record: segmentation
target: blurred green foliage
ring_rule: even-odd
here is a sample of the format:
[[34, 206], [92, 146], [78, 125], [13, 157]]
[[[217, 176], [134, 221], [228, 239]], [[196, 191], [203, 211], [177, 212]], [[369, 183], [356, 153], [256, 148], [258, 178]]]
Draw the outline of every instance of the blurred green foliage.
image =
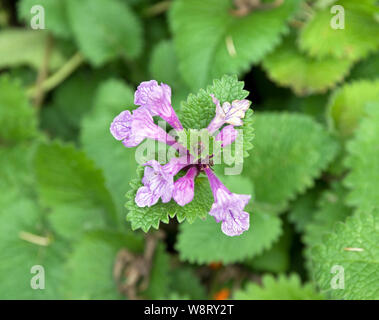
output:
[[[152, 299], [212, 299], [222, 288], [230, 290], [229, 298], [244, 299], [379, 299], [379, 6], [376, 0], [266, 0], [21, 0], [0, 2], [0, 299], [120, 299], [141, 297]], [[208, 94], [215, 91], [223, 102], [247, 97], [253, 102], [244, 122], [244, 169], [241, 175], [220, 177], [235, 192], [253, 194], [248, 210], [251, 214], [251, 227], [244, 235], [232, 238], [225, 236], [208, 213], [213, 200], [206, 180], [198, 179], [196, 199], [184, 208], [172, 203], [137, 209], [133, 200], [141, 173], [137, 166], [134, 149], [126, 149], [108, 133], [111, 120], [124, 109], [134, 110], [133, 93], [139, 82], [152, 79], [171, 85], [173, 105], [185, 128], [203, 129], [213, 117], [214, 107]], [[31, 289], [31, 268], [36, 265], [44, 266], [46, 289]], [[344, 267], [344, 289], [332, 288], [331, 283], [335, 275], [331, 271], [335, 265]], [[332, 13], [331, 6], [343, 7], [345, 28], [335, 30], [330, 23], [341, 11]], [[34, 30], [30, 23], [39, 13], [31, 10], [35, 5], [43, 7], [44, 19], [35, 20], [45, 30]], [[137, 276], [140, 281], [127, 281]]]

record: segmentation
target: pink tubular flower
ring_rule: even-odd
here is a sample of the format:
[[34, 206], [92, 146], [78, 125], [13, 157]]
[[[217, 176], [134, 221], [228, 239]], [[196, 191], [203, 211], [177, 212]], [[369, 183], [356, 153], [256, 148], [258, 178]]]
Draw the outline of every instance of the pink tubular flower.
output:
[[171, 88], [167, 85], [163, 83], [160, 85], [154, 80], [143, 82], [139, 85], [135, 94], [135, 98], [134, 103], [149, 111], [152, 116], [159, 116], [170, 124], [174, 129], [178, 130], [182, 130], [183, 128], [171, 104]]
[[245, 117], [245, 112], [249, 109], [250, 101], [245, 99], [243, 100], [234, 100], [231, 104], [228, 102], [224, 102], [222, 106], [217, 98], [211, 93], [212, 100], [216, 106], [216, 115], [207, 128], [210, 133], [213, 133], [226, 123], [235, 126], [241, 126], [243, 123], [241, 119]]
[[234, 142], [237, 137], [238, 133], [236, 129], [235, 130], [233, 125], [229, 125], [227, 126], [226, 126], [220, 131], [216, 137], [216, 141], [220, 141], [222, 142], [221, 147], [225, 147], [225, 146], [229, 145]]
[[151, 206], [157, 203], [160, 197], [163, 203], [167, 203], [171, 200], [174, 187], [174, 176], [183, 168], [188, 165], [188, 160], [186, 155], [185, 157], [173, 158], [165, 165], [161, 165], [155, 160], [148, 161], [145, 165], [146, 166], [142, 180], [143, 186], [138, 189], [135, 199], [136, 204], [140, 207]]
[[113, 121], [110, 127], [110, 131], [116, 140], [121, 140], [126, 147], [134, 147], [140, 144], [145, 138], [149, 138], [155, 140], [171, 145], [177, 145], [177, 144], [174, 138], [166, 133], [163, 129], [155, 124], [152, 117], [147, 110], [139, 108], [133, 111], [133, 114], [127, 110], [120, 113]]
[[[175, 153], [179, 152], [180, 156], [172, 159], [162, 166], [157, 160], [151, 160], [145, 163], [144, 174], [142, 184], [137, 191], [134, 199], [137, 206], [142, 207], [150, 207], [154, 205], [161, 199], [162, 203], [167, 203], [173, 199], [179, 206], [185, 206], [194, 199], [195, 178], [204, 172], [207, 176], [213, 193], [214, 201], [209, 213], [217, 222], [221, 222], [221, 231], [228, 236], [237, 236], [249, 229], [249, 213], [244, 211], [245, 207], [249, 203], [251, 196], [243, 194], [235, 194], [228, 190], [216, 176], [210, 167], [215, 164], [215, 157], [218, 153], [220, 144], [222, 148], [231, 144], [237, 139], [238, 132], [233, 126], [241, 126], [245, 113], [251, 104], [249, 100], [235, 100], [230, 103], [226, 101], [221, 105], [219, 100], [211, 93], [211, 96], [216, 109], [215, 116], [201, 136], [199, 142], [196, 136], [195, 141], [185, 134], [193, 132], [188, 128], [184, 130], [171, 104], [171, 88], [162, 82], [159, 86], [158, 81], [152, 80], [141, 83], [136, 90], [134, 103], [140, 107], [132, 112], [125, 110], [115, 117], [110, 127], [110, 131], [115, 138], [121, 141], [127, 147], [134, 147], [138, 145], [145, 139], [151, 139], [165, 143], [175, 149]], [[176, 131], [183, 130], [177, 136], [177, 140], [154, 122], [153, 116], [159, 116], [172, 126]], [[217, 141], [222, 142], [216, 144], [218, 148], [207, 148], [203, 136], [208, 139], [212, 136]], [[175, 181], [175, 176], [182, 170], [187, 172]], [[189, 143], [188, 149], [183, 146], [182, 142]]]
[[183, 206], [192, 201], [194, 196], [194, 180], [199, 170], [195, 167], [190, 167], [187, 172], [186, 175], [178, 179], [174, 184], [173, 197], [176, 202], [181, 206]]
[[251, 197], [250, 195], [238, 194], [231, 193], [221, 182], [209, 167], [204, 169], [208, 177], [209, 181], [214, 197], [214, 202], [210, 211], [209, 214], [214, 217], [217, 222], [222, 222], [221, 228], [224, 234], [231, 236], [236, 236], [241, 234], [245, 231], [249, 229], [249, 213], [243, 211], [245, 206], [247, 205]]

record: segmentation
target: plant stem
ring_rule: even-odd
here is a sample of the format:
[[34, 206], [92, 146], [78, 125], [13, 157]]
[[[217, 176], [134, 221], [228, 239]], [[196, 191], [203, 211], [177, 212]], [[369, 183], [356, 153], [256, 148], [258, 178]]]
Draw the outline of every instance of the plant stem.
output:
[[170, 5], [171, 5], [171, 1], [162, 1], [158, 3], [157, 3], [146, 9], [143, 13], [146, 17], [152, 17], [161, 14], [169, 9]]
[[[43, 92], [47, 92], [51, 90], [57, 86], [62, 82], [70, 75], [84, 62], [84, 58], [80, 52], [78, 52], [70, 58], [58, 71], [44, 81], [40, 86], [40, 87]], [[35, 96], [37, 92], [37, 88], [34, 86], [27, 91], [27, 95], [31, 97]]]
[[52, 49], [53, 47], [53, 39], [51, 35], [49, 34], [46, 39], [46, 46], [42, 65], [38, 73], [37, 79], [35, 87], [36, 87], [36, 91], [34, 97], [34, 105], [35, 105], [37, 109], [39, 109], [43, 102], [44, 96], [44, 91], [41, 86], [42, 86], [42, 84], [45, 80], [48, 75], [50, 58]]

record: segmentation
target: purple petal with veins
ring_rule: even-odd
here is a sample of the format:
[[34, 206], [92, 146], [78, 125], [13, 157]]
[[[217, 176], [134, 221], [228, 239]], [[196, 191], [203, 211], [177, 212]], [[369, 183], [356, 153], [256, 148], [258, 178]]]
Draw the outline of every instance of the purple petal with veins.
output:
[[152, 116], [159, 116], [170, 124], [173, 128], [178, 130], [182, 130], [183, 128], [171, 104], [171, 88], [166, 84], [162, 83], [159, 86], [156, 80], [149, 80], [141, 83], [138, 87], [135, 93], [135, 98], [134, 103], [148, 110]]
[[209, 181], [214, 197], [214, 202], [209, 213], [210, 215], [214, 217], [217, 222], [222, 222], [221, 228], [224, 234], [231, 236], [236, 236], [241, 234], [245, 231], [249, 229], [249, 222], [250, 214], [244, 211], [245, 206], [247, 205], [251, 197], [250, 195], [238, 194], [231, 193], [221, 182], [215, 175], [210, 168], [206, 168], [205, 171], [208, 177]]
[[250, 105], [250, 101], [245, 99], [243, 100], [235, 100], [231, 103], [225, 101], [221, 107], [219, 100], [211, 93], [212, 100], [216, 106], [216, 112], [215, 116], [211, 122], [208, 126], [208, 130], [211, 134], [218, 130], [222, 125], [226, 124], [230, 124], [236, 126], [240, 126], [243, 124], [242, 120], [245, 116], [245, 112], [249, 109]]
[[180, 146], [173, 137], [167, 134], [162, 128], [155, 124], [151, 115], [148, 111], [142, 108], [138, 108], [131, 113], [130, 111], [124, 111], [115, 117], [110, 127], [111, 134], [118, 140], [121, 140], [126, 147], [134, 147], [138, 145], [146, 138], [156, 140], [167, 144], [181, 151], [185, 152], [184, 147]]
[[183, 168], [188, 165], [187, 160], [187, 156], [179, 158], [172, 158], [167, 164], [162, 166], [155, 160], [148, 161], [145, 165], [146, 166], [142, 180], [143, 186], [138, 189], [135, 199], [136, 204], [140, 207], [151, 206], [157, 203], [161, 197], [163, 203], [169, 202], [171, 200], [174, 187], [174, 176]]

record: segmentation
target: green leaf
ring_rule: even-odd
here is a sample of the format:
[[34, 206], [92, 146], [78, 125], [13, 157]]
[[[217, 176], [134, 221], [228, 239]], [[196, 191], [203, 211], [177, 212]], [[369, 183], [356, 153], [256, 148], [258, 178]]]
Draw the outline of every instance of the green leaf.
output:
[[25, 92], [18, 82], [11, 79], [7, 74], [0, 76], [0, 142], [7, 143], [15, 143], [31, 139], [37, 137], [37, 123], [36, 112], [29, 103]]
[[178, 69], [178, 65], [177, 58], [175, 52], [174, 46], [171, 40], [161, 40], [154, 48], [151, 54], [149, 65], [149, 70], [151, 75], [153, 79], [169, 84], [173, 88], [177, 88], [181, 85], [183, 85], [181, 76]]
[[80, 1], [72, 0], [66, 0], [68, 16], [71, 27], [78, 45], [82, 52], [94, 66], [100, 66], [119, 56], [123, 56], [129, 58], [134, 58], [138, 56], [142, 49], [142, 29], [141, 24], [137, 17], [126, 4], [116, 0], [84, 0]]
[[180, 0], [174, 2], [170, 12], [170, 20], [174, 36], [174, 42], [179, 60], [180, 68], [183, 78], [191, 88], [198, 89], [207, 85], [214, 79], [225, 74], [239, 74], [248, 70], [252, 64], [257, 63], [279, 43], [282, 34], [288, 31], [286, 23], [298, 8], [299, 1], [295, 0], [287, 1], [275, 8], [267, 10], [256, 10], [242, 17], [238, 17], [232, 14], [232, 2], [228, 0]]
[[100, 83], [110, 75], [106, 72], [102, 71], [97, 72], [82, 70], [73, 75], [54, 90], [52, 98], [51, 104], [45, 107], [41, 111], [41, 127], [55, 137], [58, 137], [65, 140], [76, 140], [80, 129], [81, 121], [86, 114], [90, 113], [94, 105], [94, 98]]
[[350, 80], [365, 79], [374, 80], [378, 79], [379, 75], [379, 52], [376, 52], [368, 57], [368, 58], [359, 62], [355, 65], [351, 71], [349, 78]]
[[315, 211], [313, 219], [306, 227], [303, 239], [308, 247], [312, 247], [317, 244], [321, 243], [324, 235], [333, 231], [334, 225], [338, 222], [343, 222], [351, 213], [351, 209], [345, 205], [346, 189], [339, 183], [334, 183], [330, 189], [323, 192], [320, 198], [318, 206], [318, 210]]
[[42, 6], [44, 9], [45, 24], [45, 28], [51, 32], [58, 37], [67, 38], [71, 37], [71, 30], [67, 20], [66, 8], [65, 4], [65, 0], [21, 0], [18, 4], [18, 13], [19, 19], [23, 20], [28, 26], [31, 20], [36, 14], [32, 14], [31, 11], [32, 7], [36, 5]]
[[313, 218], [316, 208], [316, 204], [320, 194], [320, 190], [316, 187], [301, 195], [291, 204], [291, 208], [288, 215], [288, 220], [295, 225], [295, 229], [299, 232], [303, 232], [305, 228]]
[[[33, 197], [25, 196], [21, 190], [13, 189], [7, 189], [7, 193], [2, 193], [0, 197], [0, 284], [0, 299], [63, 299], [61, 287], [64, 282], [63, 262], [67, 253], [67, 244], [54, 237], [44, 223], [44, 214]], [[41, 290], [31, 288], [31, 279], [37, 275], [42, 276], [44, 275], [38, 270], [36, 274], [31, 272], [31, 268], [36, 265], [44, 267], [45, 289]], [[41, 244], [35, 239], [42, 240]], [[37, 283], [41, 283], [37, 279]]]
[[214, 171], [217, 176], [222, 182], [226, 187], [234, 193], [243, 194], [248, 194], [252, 196], [249, 205], [252, 203], [255, 197], [254, 194], [254, 186], [251, 180], [247, 177], [240, 175], [231, 175], [225, 174], [225, 173], [222, 166], [215, 166]]
[[189, 262], [201, 264], [219, 261], [226, 264], [230, 263], [243, 261], [244, 259], [251, 258], [261, 253], [266, 249], [270, 248], [275, 240], [278, 239], [281, 233], [281, 220], [277, 217], [258, 210], [253, 210], [250, 216], [250, 229], [237, 237], [229, 237], [222, 233], [219, 222], [217, 224], [213, 217], [209, 216], [203, 221], [197, 221], [192, 224], [184, 224], [180, 225], [180, 231], [177, 242], [176, 247], [180, 254], [180, 258]]
[[[38, 70], [40, 69], [43, 62], [46, 49], [46, 43], [48, 35], [45, 31], [39, 30], [6, 29], [0, 31], [0, 68], [13, 67], [24, 65], [29, 66]], [[50, 54], [49, 67], [52, 71], [63, 65], [65, 59], [61, 52], [54, 46]]]
[[149, 69], [153, 79], [169, 84], [174, 87], [176, 87], [177, 83], [181, 81], [181, 78], [177, 68], [177, 60], [173, 46], [172, 42], [168, 40], [164, 40], [155, 46], [150, 58]]
[[[184, 127], [190, 129], [199, 129], [206, 128], [212, 120], [215, 115], [215, 111], [216, 107], [212, 100], [210, 94], [214, 94], [221, 104], [235, 100], [240, 100], [245, 99], [248, 95], [248, 91], [244, 90], [244, 82], [238, 81], [237, 76], [224, 76], [220, 79], [214, 80], [212, 86], [208, 86], [206, 90], [200, 89], [196, 95], [190, 94], [185, 102], [182, 102], [181, 113], [181, 121]], [[243, 126], [237, 128], [243, 130], [243, 148], [244, 158], [249, 155], [248, 151], [253, 147], [252, 141], [254, 137], [253, 118], [253, 112], [250, 108], [245, 115]], [[230, 149], [232, 150], [236, 142], [234, 142]]]
[[70, 275], [65, 286], [66, 297], [70, 299], [123, 299], [122, 295], [118, 292], [117, 285], [113, 278], [113, 270], [117, 254], [122, 249], [127, 249], [133, 252], [141, 252], [143, 248], [143, 240], [135, 235], [127, 235], [115, 232], [97, 231], [93, 231], [84, 235], [80, 242], [76, 244], [71, 255], [69, 257], [66, 266], [66, 272]]
[[350, 137], [356, 128], [360, 119], [365, 115], [365, 106], [368, 102], [377, 101], [379, 94], [379, 80], [373, 81], [361, 80], [353, 82], [344, 85], [333, 93], [327, 108], [329, 126], [338, 132], [342, 137], [346, 138]]
[[[125, 298], [118, 292], [117, 285], [113, 277], [113, 271], [118, 252], [124, 248], [136, 254], [141, 254], [143, 247], [143, 243], [142, 238], [135, 235], [103, 231], [93, 231], [86, 234], [76, 246], [67, 263], [67, 273], [70, 274], [70, 278], [65, 288], [66, 292], [66, 296], [70, 299], [120, 299]], [[167, 293], [168, 284], [167, 280], [168, 276], [169, 260], [162, 245], [158, 245], [154, 255], [148, 288], [141, 294], [151, 299], [155, 299]]]
[[365, 57], [371, 52], [379, 49], [379, 40], [378, 36], [379, 30], [379, 25], [374, 18], [374, 13], [378, 11], [378, 7], [375, 7], [371, 0], [366, 1], [342, 0], [334, 3], [333, 5], [343, 5], [345, 17], [345, 29], [332, 29], [331, 24], [332, 18], [337, 15], [330, 12], [330, 7], [316, 11], [303, 28], [300, 34], [299, 44], [301, 49], [313, 56], [320, 58], [331, 56], [338, 58], [345, 58], [355, 60]]
[[172, 98], [172, 104], [175, 110], [179, 110], [180, 102], [186, 99], [188, 94], [189, 94], [189, 90], [187, 86], [184, 82], [179, 72], [179, 68], [177, 59], [172, 41], [168, 40], [163, 40], [157, 44], [154, 48], [150, 58], [149, 67], [151, 78], [162, 82], [170, 85], [173, 93]]
[[149, 285], [147, 289], [141, 294], [145, 297], [149, 299], [159, 299], [163, 296], [167, 295], [169, 287], [170, 282], [169, 278], [170, 272], [170, 256], [166, 253], [164, 244], [158, 244], [152, 263], [152, 269], [150, 275]]
[[288, 276], [280, 275], [276, 279], [271, 275], [265, 274], [262, 279], [262, 287], [256, 284], [251, 282], [242, 290], [238, 290], [234, 295], [234, 298], [240, 300], [322, 300], [324, 299], [323, 295], [319, 294], [312, 285], [308, 283], [302, 285], [300, 278], [297, 274], [292, 274]]
[[253, 155], [244, 162], [244, 174], [252, 179], [255, 187], [257, 205], [262, 205], [270, 207], [277, 212], [281, 211], [287, 204], [289, 200], [293, 199], [298, 193], [302, 193], [308, 188], [314, 185], [314, 181], [334, 158], [337, 152], [338, 146], [322, 126], [307, 116], [299, 114], [283, 113], [260, 113], [256, 115], [254, 124], [257, 138], [255, 143]]
[[277, 241], [273, 244], [271, 248], [265, 251], [261, 254], [255, 257], [244, 262], [245, 265], [254, 270], [277, 273], [284, 272], [288, 270], [290, 263], [290, 247], [291, 245], [292, 233], [286, 224], [283, 229], [284, 229], [282, 234]]
[[25, 195], [34, 195], [34, 178], [32, 172], [32, 161], [36, 148], [39, 144], [32, 142], [30, 143], [25, 143], [10, 147], [0, 146], [0, 190], [14, 190], [12, 189], [20, 190]]
[[[345, 223], [341, 223], [336, 226], [334, 233], [325, 238], [321, 244], [312, 250], [311, 254], [313, 262], [312, 268], [314, 277], [323, 292], [327, 293], [332, 299], [345, 299], [362, 300], [379, 299], [379, 282], [378, 265], [379, 249], [378, 245], [379, 241], [379, 210], [371, 212], [366, 212], [356, 213], [347, 219]], [[333, 289], [331, 284], [334, 277], [341, 276], [341, 271], [332, 273], [333, 266], [339, 266], [343, 268], [344, 282], [344, 289]]]
[[367, 114], [362, 120], [356, 132], [356, 135], [351, 142], [349, 142], [347, 147], [348, 151], [348, 155], [346, 161], [346, 165], [350, 170], [349, 175], [345, 178], [344, 183], [351, 190], [347, 198], [347, 202], [365, 212], [379, 206], [379, 148], [378, 144], [379, 130], [379, 101], [366, 106]]
[[101, 84], [96, 94], [93, 110], [83, 119], [80, 139], [84, 149], [87, 153], [95, 162], [97, 166], [103, 170], [106, 185], [111, 194], [118, 211], [121, 222], [125, 220], [125, 215], [126, 211], [124, 207], [125, 197], [125, 193], [130, 189], [129, 184], [131, 179], [135, 177], [137, 165], [135, 158], [135, 148], [126, 148], [112, 136], [109, 130], [110, 125], [115, 116], [116, 116], [124, 110], [133, 108], [133, 93], [130, 87], [120, 80], [114, 79], [110, 79]]
[[49, 220], [57, 233], [67, 238], [73, 238], [78, 239], [85, 231], [106, 226], [115, 226], [116, 220], [116, 215], [115, 208], [110, 195], [104, 184], [104, 179], [101, 171], [95, 167], [93, 162], [82, 152], [77, 150], [71, 145], [64, 145], [57, 142], [49, 144], [41, 144], [37, 151], [35, 159], [35, 170], [38, 183], [38, 189], [41, 199], [41, 203], [45, 206], [51, 209]]
[[193, 223], [197, 217], [204, 218], [210, 210], [213, 200], [213, 196], [211, 192], [207, 178], [203, 177], [196, 178], [195, 183], [195, 192], [194, 199], [188, 204], [182, 207], [172, 200], [168, 203], [159, 202], [155, 205], [151, 207], [138, 207], [135, 202], [135, 198], [138, 188], [142, 186], [141, 180], [143, 175], [143, 171], [141, 167], [138, 169], [139, 177], [130, 183], [131, 189], [127, 194], [127, 200], [126, 207], [128, 210], [127, 220], [131, 222], [131, 226], [133, 230], [141, 228], [144, 232], [148, 232], [151, 227], [158, 229], [160, 222], [167, 223], [169, 222], [169, 217], [173, 218], [175, 216], [180, 223], [186, 219], [189, 223]]
[[170, 284], [170, 292], [173, 292], [188, 299], [200, 299], [198, 300], [206, 299], [206, 292], [204, 287], [201, 283], [200, 280], [193, 269], [189, 267], [183, 265], [179, 265], [178, 267], [170, 271], [170, 275], [171, 279]]
[[288, 37], [283, 41], [281, 45], [270, 54], [265, 57], [263, 61], [263, 66], [272, 80], [281, 86], [290, 88], [298, 95], [305, 95], [317, 93], [323, 93], [332, 88], [346, 77], [352, 65], [352, 61], [339, 59], [331, 57], [326, 57], [322, 59], [316, 59], [306, 56], [297, 49], [294, 37]]

